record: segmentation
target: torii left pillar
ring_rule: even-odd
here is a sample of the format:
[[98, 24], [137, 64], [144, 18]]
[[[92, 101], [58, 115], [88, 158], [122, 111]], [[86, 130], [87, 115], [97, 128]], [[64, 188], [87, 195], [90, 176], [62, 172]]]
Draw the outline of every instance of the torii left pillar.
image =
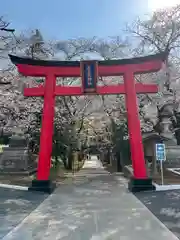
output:
[[40, 139], [40, 148], [38, 166], [39, 172], [38, 170], [37, 177], [38, 181], [36, 181], [32, 182], [32, 187], [31, 185], [32, 190], [34, 189], [51, 192], [54, 189], [55, 185], [51, 183], [49, 179], [49, 175], [51, 164], [52, 145], [52, 141], [54, 121], [54, 116], [55, 96], [54, 92], [55, 90], [56, 82], [56, 78], [54, 74], [50, 72], [46, 76], [44, 90], [44, 104], [43, 108], [42, 125]]
[[55, 186], [56, 185], [49, 180], [49, 176], [51, 165], [52, 144], [53, 138], [52, 140], [53, 135], [54, 121], [54, 117], [55, 95], [56, 77], [51, 71], [46, 74], [44, 86], [42, 90], [44, 97], [43, 113], [42, 118], [42, 125], [40, 139], [40, 149], [39, 154], [38, 165], [37, 180], [33, 180], [31, 186], [28, 190], [34, 190], [46, 192], [50, 193], [54, 190]]

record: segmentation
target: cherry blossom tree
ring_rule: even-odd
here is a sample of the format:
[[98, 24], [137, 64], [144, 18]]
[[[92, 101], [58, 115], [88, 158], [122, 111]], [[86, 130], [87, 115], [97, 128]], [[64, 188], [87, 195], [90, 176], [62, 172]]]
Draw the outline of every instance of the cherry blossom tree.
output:
[[138, 76], [136, 76], [136, 80], [142, 82], [155, 82], [159, 84], [159, 93], [153, 96], [149, 94], [141, 95], [139, 96], [140, 110], [140, 114], [142, 125], [142, 130], [147, 131], [151, 130], [155, 128], [157, 123], [159, 114], [163, 107], [165, 103], [173, 103], [173, 111], [177, 113], [179, 106], [179, 98], [180, 94], [179, 83], [179, 75], [180, 71], [179, 64], [180, 30], [180, 4], [175, 7], [160, 10], [155, 12], [146, 20], [137, 19], [131, 26], [127, 26], [126, 30], [130, 33], [131, 37], [131, 41], [136, 42], [136, 47], [131, 51], [135, 55], [144, 55], [163, 52], [165, 51], [169, 53], [168, 59], [167, 60], [162, 67], [162, 69], [159, 73], [155, 74], [149, 74]]
[[[41, 110], [42, 106], [42, 100], [33, 98], [25, 98], [22, 94], [25, 82], [30, 83], [32, 82], [32, 79], [26, 79], [19, 75], [14, 66], [10, 62], [8, 58], [8, 53], [19, 53], [21, 48], [21, 51], [26, 50], [23, 45], [23, 40], [21, 41], [18, 40], [18, 37], [14, 36], [9, 40], [8, 44], [4, 44], [2, 49], [2, 53], [1, 55], [5, 61], [2, 61], [1, 66], [2, 68], [0, 72], [0, 79], [2, 84], [0, 86], [0, 126], [3, 131], [8, 131], [12, 132], [12, 129], [16, 127], [21, 128], [25, 133], [29, 127], [32, 123], [34, 116], [36, 112]], [[12, 43], [12, 48], [9, 48], [10, 42], [13, 43], [14, 40], [14, 46]], [[4, 29], [7, 29], [8, 25], [4, 23]], [[7, 40], [7, 38], [1, 38], [1, 40]], [[32, 47], [32, 43], [29, 47], [30, 48]], [[34, 49], [35, 52], [38, 49]]]
[[[54, 43], [54, 47], [55, 51], [54, 58], [57, 59], [57, 55], [61, 60], [65, 60], [98, 59], [104, 59], [117, 58], [121, 55], [123, 55], [123, 49], [128, 45], [118, 37], [109, 39], [107, 41], [93, 37], [95, 38], [89, 39], [82, 38], [73, 40], [65, 41], [59, 41]], [[101, 111], [99, 110], [102, 109], [102, 104], [104, 104], [104, 98], [102, 102], [102, 97], [96, 96], [91, 97], [87, 96], [83, 97], [66, 97], [60, 98], [64, 105], [68, 111], [66, 111], [66, 116], [68, 116], [68, 119], [74, 123], [75, 119], [82, 120], [93, 112]], [[71, 79], [60, 79], [60, 84], [77, 85], [81, 84], [80, 78], [75, 78]], [[103, 84], [104, 79], [99, 79], [99, 84]]]

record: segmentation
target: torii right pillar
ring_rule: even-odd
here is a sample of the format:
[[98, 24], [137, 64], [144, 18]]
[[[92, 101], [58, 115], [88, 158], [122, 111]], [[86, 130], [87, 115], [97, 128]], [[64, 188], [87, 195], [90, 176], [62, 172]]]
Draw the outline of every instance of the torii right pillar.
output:
[[[139, 115], [139, 111], [137, 101], [137, 96], [135, 79], [134, 77], [135, 73], [137, 74], [135, 66], [131, 65], [134, 67], [130, 67], [126, 69], [123, 75], [124, 77], [125, 95], [127, 114], [128, 123], [128, 127], [130, 146], [131, 156], [133, 171], [133, 175], [130, 180], [129, 183], [128, 187], [131, 192], [137, 192], [142, 191], [155, 190], [155, 186], [152, 183], [152, 179], [148, 177], [145, 160], [144, 156], [144, 152], [142, 140], [140, 120]], [[157, 64], [157, 71], [159, 66], [158, 65], [160, 64]], [[150, 71], [151, 70], [151, 66], [149, 66]], [[143, 68], [142, 70], [141, 74], [143, 72]], [[163, 60], [162, 63], [163, 65]]]

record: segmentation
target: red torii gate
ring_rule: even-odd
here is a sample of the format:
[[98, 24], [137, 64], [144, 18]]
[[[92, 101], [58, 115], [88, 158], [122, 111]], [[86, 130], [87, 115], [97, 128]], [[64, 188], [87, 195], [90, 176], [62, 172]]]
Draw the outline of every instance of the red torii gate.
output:
[[[156, 72], [161, 69], [163, 61], [165, 61], [167, 54], [163, 53], [159, 54], [136, 58], [119, 60], [97, 61], [87, 61], [83, 62], [75, 61], [52, 61], [36, 60], [9, 55], [11, 60], [17, 67], [19, 72], [25, 76], [45, 77], [45, 81], [44, 86], [29, 88], [24, 88], [24, 96], [34, 96], [32, 97], [44, 96], [44, 100], [42, 126], [40, 140], [40, 147], [38, 164], [37, 179], [32, 181], [32, 186], [28, 189], [33, 190], [51, 192], [53, 189], [53, 184], [50, 182], [49, 177], [51, 163], [53, 124], [55, 100], [55, 96], [70, 96], [90, 94], [104, 95], [111, 94], [126, 94], [126, 103], [131, 154], [133, 168], [134, 174], [129, 183], [129, 190], [134, 191], [151, 190], [155, 188], [152, 184], [152, 179], [147, 178], [142, 141], [141, 131], [137, 103], [136, 94], [147, 93], [154, 93], [158, 92], [158, 86], [155, 84], [149, 84], [135, 83], [134, 74], [139, 74], [151, 72]], [[113, 85], [109, 86], [96, 86], [97, 78], [99, 76], [120, 76], [123, 75], [124, 80], [124, 84]], [[70, 86], [56, 86], [56, 77], [79, 77], [82, 76], [82, 87]]]

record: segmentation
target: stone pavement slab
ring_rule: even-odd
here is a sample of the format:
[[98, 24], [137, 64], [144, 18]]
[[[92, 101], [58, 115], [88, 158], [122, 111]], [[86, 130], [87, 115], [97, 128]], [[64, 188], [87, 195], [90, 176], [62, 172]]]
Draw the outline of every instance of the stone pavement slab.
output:
[[[107, 173], [102, 175], [97, 176], [90, 181], [81, 185], [63, 186], [60, 187], [15, 228], [4, 237], [3, 240], [25, 240], [42, 240], [111, 240], [164, 240], [177, 240], [178, 238], [173, 235], [140, 201], [132, 194], [128, 192], [125, 186], [125, 182], [123, 176], [114, 176]], [[95, 157], [93, 161], [98, 161]]]
[[29, 192], [25, 191], [16, 190], [3, 188], [0, 188], [0, 239], [15, 227], [28, 215], [45, 199], [47, 195], [37, 193], [33, 194]]
[[91, 169], [95, 170], [93, 169], [99, 169], [97, 170], [103, 169], [104, 171], [104, 168], [102, 162], [97, 159], [96, 156], [91, 156], [91, 158], [86, 160], [83, 166], [83, 169]]
[[137, 198], [141, 200], [148, 208], [152, 213], [156, 215], [158, 219], [164, 223], [176, 236], [180, 238], [180, 190], [172, 190], [170, 191], [162, 191], [151, 193], [138, 193], [136, 194]]

